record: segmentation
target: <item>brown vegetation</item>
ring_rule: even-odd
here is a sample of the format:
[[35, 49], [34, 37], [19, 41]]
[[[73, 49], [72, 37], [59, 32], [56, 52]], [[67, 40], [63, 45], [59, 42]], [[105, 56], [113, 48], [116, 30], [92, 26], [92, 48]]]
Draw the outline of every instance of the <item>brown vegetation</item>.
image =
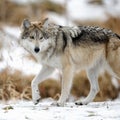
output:
[[39, 19], [46, 14], [46, 12], [50, 11], [53, 12], [60, 14], [63, 14], [65, 10], [64, 6], [50, 1], [48, 0], [46, 0], [42, 2], [38, 2], [37, 4], [33, 3], [25, 5], [21, 5], [16, 3], [11, 2], [7, 0], [0, 0], [0, 22], [8, 23], [14, 25], [20, 25], [23, 19], [28, 18], [35, 19]]
[[97, 20], [93, 21], [95, 20], [91, 21], [87, 21], [75, 20], [74, 22], [78, 25], [83, 25], [94, 26], [98, 26], [113, 30], [114, 32], [120, 34], [120, 23], [119, 25], [120, 21], [120, 18], [119, 17], [115, 17], [111, 16], [108, 15], [108, 19], [105, 21], [99, 21]]
[[[100, 91], [97, 95], [94, 101], [102, 101], [110, 99], [114, 99], [118, 97], [119, 93], [119, 90], [113, 86], [112, 81], [111, 83], [111, 78], [109, 74], [106, 73], [104, 74], [103, 75], [99, 77], [99, 81]], [[90, 86], [87, 76], [86, 78], [86, 73], [84, 72], [80, 73], [77, 73], [75, 77], [74, 76], [74, 80], [72, 90], [72, 94], [78, 97], [85, 96], [83, 97], [87, 96], [90, 90]]]
[[[34, 75], [27, 76], [22, 74], [20, 71], [14, 71], [12, 74], [9, 69], [5, 69], [1, 72], [0, 73], [0, 99], [5, 101], [13, 99], [17, 99], [15, 100], [22, 99], [31, 100], [32, 97], [31, 92], [31, 82], [34, 77]], [[43, 98], [47, 97], [51, 97], [56, 98], [57, 96], [60, 92], [60, 84], [55, 80], [50, 79], [40, 84], [39, 88], [40, 88], [41, 97]]]
[[88, 3], [91, 4], [99, 5], [103, 5], [103, 0], [89, 0]]
[[[7, 68], [0, 73], [0, 99], [4, 100], [5, 101], [12, 99], [22, 99], [31, 100], [31, 82], [34, 76], [32, 75], [28, 76], [24, 75], [19, 71], [14, 71], [12, 74]], [[117, 98], [117, 97], [119, 93], [118, 89], [114, 87], [112, 83], [111, 84], [110, 76], [107, 74], [105, 74], [105, 75], [99, 78], [100, 87], [101, 91], [97, 96], [95, 100], [96, 101], [101, 101], [109, 99], [113, 99]], [[73, 86], [71, 92], [72, 94], [78, 98], [79, 97], [84, 96], [84, 97], [88, 95], [89, 91], [89, 83], [87, 78], [85, 72], [81, 72], [83, 73], [77, 73], [75, 77], [74, 76]], [[60, 82], [56, 81], [58, 80], [48, 79], [39, 85], [39, 88], [41, 95], [42, 98], [51, 97], [55, 99], [58, 99], [60, 95]]]
[[16, 99], [22, 99], [22, 98], [30, 100], [31, 98], [31, 89], [30, 87], [31, 81], [33, 77], [32, 75], [30, 76], [25, 76], [19, 71], [15, 71], [12, 73], [11, 74], [9, 69], [6, 69], [1, 72], [0, 73], [0, 99], [7, 101], [5, 100]]

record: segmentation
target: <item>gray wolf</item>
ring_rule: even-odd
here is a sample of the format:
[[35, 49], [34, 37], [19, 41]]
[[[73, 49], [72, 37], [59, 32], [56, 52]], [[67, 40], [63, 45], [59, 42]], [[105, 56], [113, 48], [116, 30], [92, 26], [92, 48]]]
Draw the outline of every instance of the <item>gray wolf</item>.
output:
[[105, 70], [109, 72], [113, 77], [120, 78], [120, 36], [117, 34], [108, 29], [98, 27], [94, 26], [78, 26], [72, 27], [56, 25], [51, 23], [50, 24], [48, 19], [38, 22], [31, 22], [30, 20], [26, 19], [22, 21], [21, 34], [21, 38], [20, 42], [24, 48], [28, 51], [35, 57], [37, 61], [43, 65], [42, 69], [39, 74], [35, 77], [31, 84], [32, 90], [32, 95], [33, 101], [36, 105], [39, 102], [40, 98], [40, 94], [38, 88], [38, 84], [45, 80], [45, 78], [51, 74], [56, 68], [60, 70], [62, 74], [62, 82], [61, 95], [59, 99], [56, 103], [56, 105], [60, 106], [64, 106], [65, 102], [69, 95], [72, 83], [72, 81], [74, 74], [76, 70], [86, 70], [87, 76], [90, 82], [91, 87], [88, 96], [83, 100], [79, 100], [75, 102], [78, 105], [87, 104], [93, 100], [98, 92], [99, 92], [98, 77], [100, 73], [101, 70]]

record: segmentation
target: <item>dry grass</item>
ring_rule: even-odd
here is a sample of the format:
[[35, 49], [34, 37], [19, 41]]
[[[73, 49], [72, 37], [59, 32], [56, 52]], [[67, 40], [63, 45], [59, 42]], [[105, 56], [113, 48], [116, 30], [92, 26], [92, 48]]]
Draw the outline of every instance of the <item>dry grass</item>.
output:
[[74, 22], [78, 25], [83, 25], [94, 26], [98, 26], [113, 30], [115, 32], [119, 34], [120, 34], [120, 23], [119, 25], [120, 21], [120, 18], [118, 17], [113, 17], [108, 15], [108, 20], [107, 20], [104, 22], [96, 20], [94, 21], [95, 20], [91, 21], [87, 21], [75, 20]]
[[28, 18], [34, 19], [38, 19], [40, 18], [49, 11], [54, 12], [59, 14], [63, 14], [65, 11], [65, 7], [62, 5], [52, 2], [48, 0], [46, 0], [42, 2], [35, 4], [20, 5], [9, 1], [7, 0], [0, 0], [0, 22], [8, 23], [14, 25], [20, 25], [23, 19]]
[[110, 29], [119, 34], [120, 34], [120, 23], [119, 25], [120, 21], [120, 17], [115, 17], [109, 16], [109, 19], [101, 24], [104, 24], [102, 26]]
[[[3, 99], [1, 100], [6, 101], [12, 99], [22, 99], [31, 100], [31, 82], [34, 77], [33, 75], [27, 76], [23, 75], [20, 71], [15, 71], [14, 73], [10, 73], [9, 69], [4, 69], [0, 74], [0, 99]], [[110, 76], [107, 74], [105, 74], [105, 75], [99, 78], [100, 87], [101, 91], [97, 96], [95, 100], [96, 101], [101, 101], [109, 99], [113, 99], [117, 98], [117, 97], [119, 93], [118, 89], [116, 89], [113, 85], [110, 80]], [[74, 96], [79, 97], [83, 96], [87, 96], [89, 92], [89, 83], [87, 78], [85, 72], [81, 72], [83, 73], [77, 73], [75, 77], [74, 76], [73, 86], [71, 92]], [[58, 99], [60, 95], [60, 82], [57, 81], [52, 79], [48, 79], [39, 85], [39, 88], [41, 95], [42, 98], [51, 97], [55, 99]]]
[[46, 1], [43, 1], [40, 5], [41, 10], [44, 12], [44, 11], [48, 11], [55, 12], [59, 14], [64, 14], [65, 10], [65, 7], [63, 5], [56, 3], [54, 3], [48, 0], [44, 0]]
[[18, 5], [7, 0], [1, 0], [0, 3], [0, 21], [6, 23], [8, 23], [16, 25], [16, 24], [20, 24], [23, 19], [24, 18], [28, 17], [27, 12], [27, 6], [25, 10], [25, 6], [19, 5]]
[[[101, 76], [99, 78], [100, 91], [96, 97], [94, 101], [103, 101], [109, 99], [113, 99], [117, 98], [119, 94], [119, 90], [113, 86], [112, 82], [111, 81], [111, 76], [110, 78], [109, 74], [106, 73]], [[86, 73], [84, 72], [80, 73], [77, 73], [75, 77], [74, 76], [74, 80], [72, 90], [72, 94], [78, 97], [83, 96], [87, 96], [89, 92], [90, 88], [90, 86], [87, 76], [86, 78]]]
[[51, 97], [55, 99], [59, 99], [58, 98], [60, 94], [60, 82], [56, 81], [58, 80], [51, 79], [49, 79], [45, 81], [39, 85], [40, 91], [41, 92], [41, 96], [42, 98]]
[[22, 98], [30, 100], [31, 98], [31, 89], [30, 87], [31, 81], [33, 78], [32, 74], [31, 76], [27, 76], [21, 75], [23, 74], [19, 71], [15, 71], [14, 73], [10, 73], [9, 69], [7, 69], [3, 70], [0, 74], [0, 99], [4, 100], [4, 101], [12, 99], [24, 99]]
[[120, 90], [119, 92], [119, 88], [116, 88], [113, 84], [111, 80], [111, 76], [106, 72], [106, 73], [103, 74], [105, 75], [100, 76], [99, 79], [100, 91], [95, 100], [96, 101], [101, 101], [105, 100], [112, 99], [112, 100], [118, 97]]
[[104, 4], [103, 1], [104, 0], [89, 0], [88, 2], [89, 4], [102, 5]]
[[[31, 92], [31, 82], [34, 77], [33, 75], [27, 76], [23, 75], [20, 71], [16, 71], [12, 73], [11, 74], [9, 69], [6, 69], [1, 72], [0, 73], [0, 99], [4, 101], [6, 101], [12, 99], [22, 99], [31, 100], [32, 97]], [[56, 98], [56, 97], [60, 92], [60, 84], [55, 80], [50, 79], [48, 80], [47, 80], [41, 84], [40, 84], [39, 88], [42, 98], [49, 97], [51, 97]]]

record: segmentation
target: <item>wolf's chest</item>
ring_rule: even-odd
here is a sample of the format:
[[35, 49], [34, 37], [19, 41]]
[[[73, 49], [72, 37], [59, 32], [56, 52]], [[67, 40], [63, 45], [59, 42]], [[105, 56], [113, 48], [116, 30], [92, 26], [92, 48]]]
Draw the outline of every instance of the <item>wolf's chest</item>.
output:
[[50, 58], [45, 61], [46, 64], [50, 66], [55, 68], [59, 68], [60, 70], [61, 66], [61, 62], [59, 57], [58, 56], [54, 56]]
[[47, 55], [34, 55], [37, 61], [41, 64], [45, 64], [52, 67], [57, 68], [59, 68], [60, 70], [61, 66], [60, 57], [58, 56], [54, 56], [56, 55], [48, 57]]

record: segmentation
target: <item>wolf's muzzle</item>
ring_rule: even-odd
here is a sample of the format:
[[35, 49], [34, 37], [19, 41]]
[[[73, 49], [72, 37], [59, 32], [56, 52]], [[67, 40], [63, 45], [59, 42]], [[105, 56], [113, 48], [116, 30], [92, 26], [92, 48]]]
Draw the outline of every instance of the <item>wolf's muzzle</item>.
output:
[[39, 47], [35, 47], [34, 51], [37, 53], [40, 51]]

